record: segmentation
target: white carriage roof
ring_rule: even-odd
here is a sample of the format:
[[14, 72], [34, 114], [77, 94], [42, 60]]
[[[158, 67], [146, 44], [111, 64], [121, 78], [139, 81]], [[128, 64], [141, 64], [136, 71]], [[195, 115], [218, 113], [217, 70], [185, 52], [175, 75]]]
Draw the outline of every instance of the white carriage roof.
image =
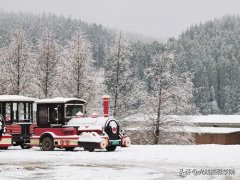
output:
[[27, 97], [18, 95], [0, 95], [0, 102], [33, 102], [37, 100], [34, 98]]
[[45, 104], [50, 103], [65, 103], [71, 101], [83, 101], [84, 103], [88, 102], [82, 99], [74, 98], [73, 98], [55, 97], [57, 98], [46, 99], [42, 99], [35, 102], [39, 104], [43, 104], [47, 103]]

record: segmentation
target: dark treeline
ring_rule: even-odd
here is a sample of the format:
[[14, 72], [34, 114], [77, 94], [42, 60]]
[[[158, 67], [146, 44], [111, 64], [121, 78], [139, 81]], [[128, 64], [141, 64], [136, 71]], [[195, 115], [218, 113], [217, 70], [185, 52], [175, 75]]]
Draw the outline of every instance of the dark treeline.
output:
[[[214, 114], [218, 113], [223, 114], [232, 114], [240, 112], [240, 80], [239, 76], [240, 72], [240, 16], [225, 16], [225, 17], [211, 21], [198, 25], [192, 26], [180, 35], [178, 39], [170, 38], [168, 41], [168, 48], [174, 55], [177, 61], [177, 67], [182, 72], [191, 72], [193, 76], [192, 80], [194, 85], [193, 89], [194, 101], [199, 110], [200, 113], [205, 114]], [[144, 79], [150, 86], [151, 82], [144, 75], [144, 70], [150, 66], [154, 66], [150, 56], [158, 51], [164, 51], [166, 45], [156, 44], [143, 44], [139, 42], [133, 45], [134, 52], [133, 61], [138, 62], [134, 64], [139, 69], [137, 74], [140, 79]]]
[[90, 41], [93, 55], [94, 65], [101, 68], [104, 60], [105, 53], [105, 49], [110, 47], [113, 43], [114, 37], [115, 35], [113, 31], [108, 30], [104, 28], [100, 25], [93, 24], [89, 24], [80, 20], [77, 20], [70, 17], [67, 18], [62, 16], [57, 16], [53, 14], [41, 13], [43, 14], [38, 15], [23, 13], [15, 13], [1, 12], [0, 10], [0, 48], [7, 46], [10, 43], [11, 37], [17, 29], [21, 29], [26, 33], [27, 37], [31, 42], [33, 44], [33, 48], [36, 48], [38, 41], [41, 37], [45, 29], [48, 28], [52, 31], [57, 42], [57, 43], [64, 47], [72, 37], [72, 36], [76, 31], [80, 31], [84, 33], [87, 37], [88, 41]]
[[179, 62], [179, 68], [183, 71], [191, 71], [194, 75], [193, 81], [194, 85], [194, 100], [199, 109], [201, 114], [215, 114], [213, 113], [231, 114], [238, 113], [240, 109], [240, 77], [239, 79], [240, 70], [240, 16], [226, 16], [225, 17], [192, 27], [182, 34], [177, 41], [175, 41], [173, 47], [176, 57]]

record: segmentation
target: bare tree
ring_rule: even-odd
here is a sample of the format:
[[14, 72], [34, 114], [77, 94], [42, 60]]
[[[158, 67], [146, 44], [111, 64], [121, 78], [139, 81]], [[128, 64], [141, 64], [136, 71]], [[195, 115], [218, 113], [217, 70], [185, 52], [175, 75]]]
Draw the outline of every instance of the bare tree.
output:
[[14, 94], [24, 94], [26, 91], [26, 89], [29, 85], [31, 77], [31, 65], [30, 61], [31, 53], [29, 43], [24, 33], [21, 29], [19, 29], [15, 31], [10, 43], [7, 47], [2, 50], [1, 56], [3, 59], [4, 64], [4, 68], [1, 69], [3, 74], [2, 80], [6, 82], [7, 89], [9, 89], [7, 93]]
[[59, 50], [58, 45], [55, 41], [53, 35], [49, 29], [46, 29], [43, 34], [38, 45], [38, 50], [36, 59], [37, 63], [36, 72], [37, 70], [36, 77], [38, 86], [41, 92], [40, 97], [42, 96], [46, 98], [51, 96], [54, 89], [56, 88], [57, 84], [56, 79], [58, 75], [57, 70], [58, 65], [59, 61]]
[[117, 59], [116, 68], [116, 80], [115, 85], [114, 100], [114, 109], [113, 116], [116, 116], [117, 112], [118, 97], [119, 89], [120, 84], [119, 86], [120, 66], [120, 61], [122, 56], [121, 53], [122, 48], [121, 50], [121, 48], [122, 34], [120, 30], [119, 40], [118, 41], [117, 54], [116, 61]]
[[121, 118], [133, 113], [133, 110], [137, 109], [139, 105], [139, 97], [141, 97], [142, 90], [139, 89], [144, 88], [144, 84], [139, 80], [135, 76], [135, 70], [131, 63], [130, 59], [132, 54], [129, 44], [125, 35], [120, 32], [119, 36], [118, 36], [114, 47], [109, 50], [105, 66], [106, 71], [105, 72], [105, 80], [104, 82], [107, 88], [108, 92], [113, 98], [112, 108], [113, 110], [113, 116], [118, 117], [122, 117]]
[[[145, 72], [148, 77], [152, 79], [152, 83], [149, 97], [147, 107], [148, 107], [147, 112], [151, 114], [150, 118], [153, 122], [152, 126], [154, 133], [154, 143], [157, 144], [166, 142], [171, 143], [179, 141], [179, 139], [187, 139], [192, 140], [191, 136], [180, 136], [178, 133], [174, 132], [174, 128], [178, 131], [188, 125], [190, 125], [179, 116], [175, 115], [181, 115], [189, 113], [195, 109], [192, 101], [193, 97], [192, 91], [193, 85], [191, 81], [191, 73], [178, 73], [176, 66], [176, 62], [173, 55], [166, 52], [162, 54], [158, 54], [153, 58], [153, 62], [154, 66], [150, 68]], [[190, 135], [186, 133], [185, 133], [185, 135]]]
[[90, 47], [90, 44], [83, 34], [78, 31], [74, 33], [74, 34], [65, 51], [63, 56], [62, 57], [62, 64], [60, 68], [61, 74], [61, 83], [60, 87], [61, 94], [73, 96], [79, 98], [84, 98], [89, 101], [91, 101], [92, 96], [93, 98], [94, 93], [93, 89], [94, 89], [93, 72], [91, 67], [92, 61], [92, 55]]

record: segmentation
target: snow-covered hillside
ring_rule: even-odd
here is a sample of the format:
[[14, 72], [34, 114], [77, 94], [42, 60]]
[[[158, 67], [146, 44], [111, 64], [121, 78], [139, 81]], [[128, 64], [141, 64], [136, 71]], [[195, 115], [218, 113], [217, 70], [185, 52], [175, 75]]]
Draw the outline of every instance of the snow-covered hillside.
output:
[[[114, 152], [97, 151], [93, 152], [82, 151], [80, 148], [72, 152], [68, 152], [63, 150], [58, 150], [50, 152], [42, 152], [37, 148], [26, 150], [22, 150], [16, 147], [11, 148], [6, 151], [0, 151], [0, 163], [1, 167], [0, 172], [0, 179], [16, 180], [17, 179], [69, 179], [112, 179], [116, 180], [125, 179], [135, 179], [133, 180], [142, 179], [211, 179], [240, 179], [240, 166], [239, 145], [231, 145], [227, 146], [221, 145], [189, 145], [185, 146], [171, 145], [164, 145], [146, 146], [136, 145], [129, 148], [119, 148]], [[202, 170], [200, 169], [208, 169], [212, 170], [217, 169], [227, 170], [228, 169], [235, 170], [235, 175], [194, 175], [194, 172]], [[185, 176], [179, 172], [192, 172]]]

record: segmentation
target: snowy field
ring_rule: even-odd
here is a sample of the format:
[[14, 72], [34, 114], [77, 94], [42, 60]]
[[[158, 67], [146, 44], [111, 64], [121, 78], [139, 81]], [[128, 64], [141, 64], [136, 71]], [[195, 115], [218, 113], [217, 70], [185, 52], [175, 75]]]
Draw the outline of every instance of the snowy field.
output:
[[[127, 180], [144, 179], [205, 179], [209, 180], [214, 179], [240, 179], [240, 145], [188, 145], [184, 146], [176, 145], [157, 145], [153, 146], [149, 145], [134, 145], [129, 148], [119, 148], [114, 152], [99, 151], [91, 152], [84, 151], [79, 148], [72, 152], [68, 152], [63, 150], [57, 150], [50, 152], [43, 152], [36, 148], [26, 150], [22, 150], [17, 147], [13, 147], [6, 151], [2, 150], [0, 152], [0, 179], [12, 180], [19, 179], [26, 179], [30, 180], [35, 179], [48, 179], [52, 180], [57, 179], [102, 179], [100, 180], [109, 179], [119, 180], [123, 179]], [[220, 169], [224, 170], [231, 169], [235, 169], [235, 175], [203, 175], [203, 173], [196, 174], [201, 171], [201, 169], [208, 169], [212, 171], [215, 169]]]

